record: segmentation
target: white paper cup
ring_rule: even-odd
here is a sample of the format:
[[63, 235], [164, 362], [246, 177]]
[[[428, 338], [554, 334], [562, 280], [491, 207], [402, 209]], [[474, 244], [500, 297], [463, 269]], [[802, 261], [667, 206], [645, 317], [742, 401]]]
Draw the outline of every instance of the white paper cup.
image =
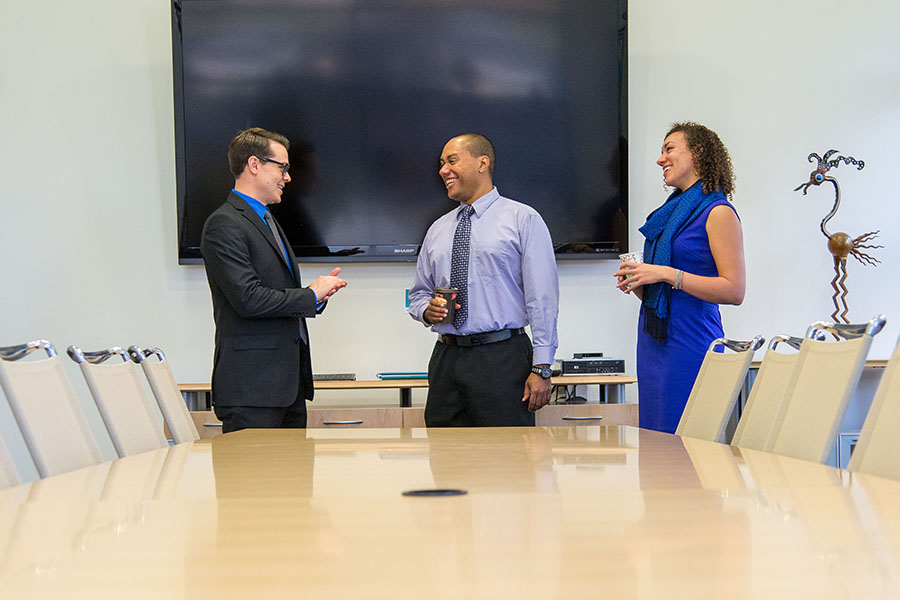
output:
[[[643, 254], [642, 250], [637, 252], [632, 252], [620, 254], [619, 257], [622, 262], [643, 263]], [[626, 277], [630, 277], [633, 275], [626, 275]]]

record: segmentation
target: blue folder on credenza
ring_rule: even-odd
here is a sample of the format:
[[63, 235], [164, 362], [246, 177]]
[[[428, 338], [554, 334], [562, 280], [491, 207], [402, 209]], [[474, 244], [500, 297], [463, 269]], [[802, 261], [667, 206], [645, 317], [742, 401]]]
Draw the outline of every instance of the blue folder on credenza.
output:
[[428, 375], [427, 372], [383, 372], [376, 374], [376, 377], [381, 380], [406, 379], [427, 379]]

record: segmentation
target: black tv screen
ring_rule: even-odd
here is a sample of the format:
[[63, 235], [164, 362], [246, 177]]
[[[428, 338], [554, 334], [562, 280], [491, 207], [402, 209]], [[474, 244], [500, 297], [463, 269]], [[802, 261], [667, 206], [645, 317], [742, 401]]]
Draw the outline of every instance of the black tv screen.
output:
[[497, 149], [494, 182], [501, 194], [536, 208], [547, 223], [559, 258], [609, 258], [627, 250], [626, 45], [625, 0], [174, 0], [173, 39], [179, 263], [198, 263], [202, 224], [233, 186], [226, 159], [229, 140], [241, 130], [257, 125], [289, 137], [292, 179], [274, 212], [301, 261], [414, 261], [429, 224], [453, 208], [438, 174], [438, 158], [445, 142], [459, 133], [478, 132], [489, 136]]

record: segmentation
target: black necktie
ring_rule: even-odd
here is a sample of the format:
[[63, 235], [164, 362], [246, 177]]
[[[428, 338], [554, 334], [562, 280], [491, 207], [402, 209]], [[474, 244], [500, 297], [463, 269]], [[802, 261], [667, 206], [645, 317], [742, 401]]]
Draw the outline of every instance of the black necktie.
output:
[[277, 245], [280, 249], [287, 263], [291, 264], [284, 244], [279, 233], [273, 217], [269, 210], [264, 211], [264, 221], [273, 235]]
[[[273, 235], [292, 274], [293, 274], [293, 269], [290, 263], [290, 259], [282, 239], [278, 232], [278, 230], [273, 217], [267, 209], [264, 213], [264, 221]], [[300, 318], [299, 331], [299, 337], [307, 346], [309, 345], [308, 338], [308, 334], [306, 330], [305, 321]]]
[[451, 267], [450, 286], [458, 289], [457, 303], [461, 306], [454, 315], [453, 324], [458, 330], [466, 320], [468, 312], [467, 289], [469, 255], [471, 232], [471, 214], [475, 211], [471, 205], [465, 205], [463, 209], [455, 232], [451, 258]]

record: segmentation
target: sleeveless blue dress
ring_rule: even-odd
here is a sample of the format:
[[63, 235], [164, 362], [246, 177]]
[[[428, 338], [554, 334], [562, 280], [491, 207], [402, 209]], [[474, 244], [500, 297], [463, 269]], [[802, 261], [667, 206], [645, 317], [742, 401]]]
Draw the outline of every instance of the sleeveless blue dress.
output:
[[[639, 427], [671, 433], [675, 432], [709, 344], [715, 339], [724, 336], [718, 304], [703, 301], [681, 290], [672, 290], [669, 308], [669, 325], [666, 343], [659, 343], [644, 331], [644, 307], [641, 308], [638, 326], [636, 366], [639, 395]], [[727, 200], [721, 199], [713, 202], [692, 222], [673, 238], [671, 266], [684, 272], [704, 276], [717, 276], [718, 272], [709, 247], [706, 224], [709, 213], [715, 206], [724, 205], [734, 208]]]

